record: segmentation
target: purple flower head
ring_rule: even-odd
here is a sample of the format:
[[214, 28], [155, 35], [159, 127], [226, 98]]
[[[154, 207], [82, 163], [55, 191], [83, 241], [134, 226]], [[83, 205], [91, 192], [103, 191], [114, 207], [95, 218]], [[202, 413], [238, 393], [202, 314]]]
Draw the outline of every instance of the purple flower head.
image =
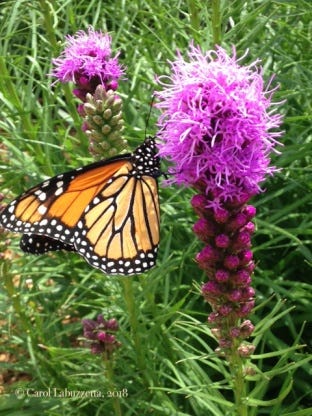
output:
[[90, 319], [84, 319], [83, 321], [82, 319], [83, 331], [84, 337], [90, 340], [92, 340], [96, 339], [96, 331], [98, 326], [96, 322]]
[[120, 347], [121, 343], [117, 341], [116, 337], [110, 332], [117, 332], [119, 327], [117, 320], [114, 318], [107, 320], [104, 319], [103, 315], [99, 314], [95, 320], [87, 319], [82, 320], [83, 329], [83, 333], [85, 338], [88, 343], [93, 354], [104, 354], [107, 359], [109, 359], [112, 352]]
[[276, 169], [270, 166], [270, 153], [277, 143], [276, 138], [280, 136], [281, 132], [270, 130], [278, 128], [281, 122], [281, 116], [274, 113], [274, 106], [271, 102], [273, 91], [265, 89], [261, 70], [257, 61], [247, 66], [240, 66], [234, 48], [232, 57], [227, 54], [225, 50], [220, 47], [215, 51], [202, 52], [200, 48], [190, 44], [187, 63], [179, 53], [176, 61], [171, 63], [172, 74], [169, 78], [161, 77], [157, 79], [163, 90], [155, 93], [159, 100], [156, 106], [163, 111], [158, 123], [160, 130], [158, 135], [160, 139], [159, 153], [173, 163], [170, 171], [175, 174], [172, 182], [195, 187], [209, 197], [210, 205], [216, 210], [225, 202], [240, 205], [244, 203], [253, 195], [260, 191], [260, 184], [267, 174], [272, 174]]
[[66, 47], [59, 57], [53, 60], [55, 67], [51, 75], [55, 77], [63, 83], [72, 81], [77, 87], [75, 94], [83, 101], [87, 92], [93, 93], [99, 84], [104, 85], [106, 90], [111, 89], [116, 89], [118, 85], [117, 81], [123, 74], [123, 68], [118, 64], [117, 55], [111, 58], [111, 37], [107, 34], [89, 27], [87, 32], [80, 30], [74, 36], [66, 35]]

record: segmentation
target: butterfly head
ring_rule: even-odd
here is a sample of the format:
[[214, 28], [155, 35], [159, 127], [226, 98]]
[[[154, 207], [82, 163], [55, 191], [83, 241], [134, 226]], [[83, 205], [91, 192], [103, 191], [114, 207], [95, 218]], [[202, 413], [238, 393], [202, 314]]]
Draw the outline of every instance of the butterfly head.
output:
[[160, 160], [157, 154], [157, 150], [155, 141], [155, 137], [147, 137], [143, 143], [136, 149], [132, 155], [133, 173], [135, 176], [139, 177], [143, 175], [148, 175], [156, 178], [161, 175], [160, 166]]

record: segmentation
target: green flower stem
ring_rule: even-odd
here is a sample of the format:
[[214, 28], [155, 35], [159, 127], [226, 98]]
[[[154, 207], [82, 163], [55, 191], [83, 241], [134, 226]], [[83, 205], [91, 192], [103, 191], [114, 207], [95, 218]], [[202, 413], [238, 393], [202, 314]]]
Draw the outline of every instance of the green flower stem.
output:
[[54, 52], [58, 49], [57, 40], [55, 34], [55, 29], [54, 27], [55, 23], [53, 18], [53, 14], [57, 15], [56, 14], [56, 13], [53, 9], [52, 3], [50, 1], [44, 0], [39, 0], [40, 7], [42, 12], [42, 16], [44, 17], [45, 27], [47, 35], [49, 42], [52, 47]]
[[197, 6], [196, 1], [192, 0], [188, 0], [188, 6], [191, 24], [191, 26], [195, 35], [200, 29], [200, 11], [198, 7]]
[[233, 351], [230, 363], [230, 367], [233, 378], [233, 387], [235, 399], [235, 407], [237, 416], [248, 416], [248, 411], [247, 406], [245, 401], [246, 395], [246, 387], [245, 380], [243, 372], [243, 360], [239, 355], [237, 351]]
[[32, 141], [36, 138], [35, 135], [33, 125], [31, 121], [29, 112], [25, 111], [25, 108], [23, 104], [20, 99], [16, 89], [16, 84], [12, 83], [12, 78], [7, 68], [4, 57], [0, 55], [0, 71], [1, 75], [0, 80], [0, 85], [1, 91], [5, 94], [6, 102], [14, 106], [14, 108], [18, 113], [21, 121], [23, 133], [25, 137]]
[[[105, 356], [104, 359], [106, 374], [108, 380], [109, 388], [110, 391], [113, 392], [115, 391], [114, 374], [113, 362], [112, 357], [107, 358], [107, 360]], [[119, 397], [115, 397], [115, 395], [112, 395], [112, 400], [114, 411], [115, 416], [122, 416], [122, 413], [120, 403], [120, 399]]]
[[129, 321], [131, 329], [131, 333], [134, 344], [137, 357], [137, 365], [140, 371], [144, 373], [146, 368], [144, 356], [143, 351], [141, 346], [141, 342], [139, 334], [139, 323], [137, 318], [138, 314], [137, 313], [136, 302], [133, 291], [133, 281], [130, 277], [126, 277], [122, 279], [123, 283], [124, 293], [124, 297], [126, 305], [128, 311]]
[[218, 45], [221, 45], [221, 22], [221, 10], [220, 6], [221, 1], [219, 0], [213, 0], [211, 1], [212, 5], [211, 17], [212, 29], [213, 44], [214, 46]]
[[[229, 353], [226, 354], [226, 358], [229, 364], [230, 371], [232, 376], [234, 399], [235, 397], [235, 416], [248, 416], [248, 410], [246, 402], [246, 385], [244, 373], [244, 358], [241, 357], [239, 353], [238, 348], [240, 345], [240, 341], [236, 340], [233, 345]], [[228, 322], [228, 328], [231, 328], [239, 326], [239, 321], [235, 322], [234, 323], [232, 319], [231, 322]]]
[[[73, 99], [73, 94], [69, 84], [62, 84], [62, 87], [64, 92], [66, 103], [67, 108], [69, 113], [73, 119], [73, 123], [75, 127], [81, 125], [81, 118], [78, 113], [77, 110], [76, 106]], [[82, 128], [77, 128], [75, 131], [75, 136], [78, 141], [79, 142], [84, 143], [86, 139], [85, 135], [81, 129]]]
[[1, 266], [0, 273], [0, 279], [3, 283], [4, 288], [5, 288], [9, 298], [10, 299], [15, 313], [18, 317], [18, 321], [19, 321], [22, 327], [23, 331], [31, 336], [32, 334], [30, 322], [25, 313], [25, 308], [21, 302], [21, 298], [20, 293], [17, 292], [13, 282], [13, 276], [9, 270], [9, 264], [5, 260]]

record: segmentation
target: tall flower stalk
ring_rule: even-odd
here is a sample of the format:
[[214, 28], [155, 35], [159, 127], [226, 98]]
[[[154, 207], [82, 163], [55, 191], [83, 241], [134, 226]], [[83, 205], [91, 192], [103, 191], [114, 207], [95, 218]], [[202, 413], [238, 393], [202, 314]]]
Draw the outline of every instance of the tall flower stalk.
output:
[[261, 191], [261, 185], [267, 175], [272, 175], [277, 169], [270, 165], [270, 154], [278, 143], [277, 139], [281, 134], [277, 129], [281, 122], [281, 116], [275, 112], [276, 106], [271, 101], [274, 90], [265, 89], [261, 68], [257, 61], [247, 66], [241, 66], [234, 48], [230, 57], [221, 47], [205, 53], [191, 43], [187, 62], [179, 52], [176, 61], [171, 62], [171, 76], [158, 78], [161, 90], [156, 93], [158, 100], [157, 106], [162, 112], [159, 121], [159, 154], [170, 161], [172, 177], [166, 182], [192, 187], [196, 192], [191, 201], [192, 206], [199, 217], [192, 229], [205, 246], [196, 256], [197, 265], [205, 272], [207, 280], [202, 286], [202, 295], [212, 308], [207, 320], [219, 344], [216, 351], [228, 361], [232, 372], [237, 414], [246, 415], [243, 361], [254, 351], [254, 346], [246, 341], [253, 331], [253, 325], [248, 317], [255, 303], [255, 291], [251, 285], [255, 264], [251, 247], [251, 237], [255, 229], [252, 219], [257, 215], [255, 207], [249, 204], [249, 199]]

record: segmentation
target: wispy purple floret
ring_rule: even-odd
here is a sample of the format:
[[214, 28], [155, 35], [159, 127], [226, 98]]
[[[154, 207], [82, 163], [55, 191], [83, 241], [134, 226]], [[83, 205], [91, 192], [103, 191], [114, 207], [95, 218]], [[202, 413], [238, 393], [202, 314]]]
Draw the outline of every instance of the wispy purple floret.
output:
[[90, 27], [87, 32], [80, 30], [73, 36], [70, 35], [66, 36], [66, 45], [64, 50], [59, 57], [53, 60], [54, 68], [51, 75], [57, 78], [63, 83], [71, 81], [78, 86], [79, 90], [84, 90], [93, 93], [97, 85], [102, 84], [106, 89], [116, 89], [118, 85], [117, 81], [122, 76], [124, 72], [117, 59], [118, 55], [111, 57], [111, 38], [108, 34], [97, 31]]
[[257, 61], [247, 66], [240, 66], [234, 48], [232, 57], [227, 54], [225, 50], [220, 47], [215, 51], [202, 52], [200, 48], [190, 45], [187, 63], [179, 53], [177, 60], [171, 63], [171, 76], [157, 78], [163, 90], [156, 92], [159, 102], [155, 105], [163, 111], [159, 121], [160, 131], [158, 135], [161, 141], [159, 147], [160, 155], [172, 162], [171, 172], [175, 174], [170, 181], [195, 187], [208, 196], [211, 201], [211, 205], [217, 208], [219, 203], [248, 199], [260, 191], [260, 184], [267, 174], [272, 174], [276, 169], [271, 166], [269, 154], [277, 143], [276, 139], [282, 133], [273, 129], [278, 128], [281, 122], [281, 116], [274, 113], [274, 104], [270, 103], [274, 90], [265, 89], [262, 74], [262, 70]]

